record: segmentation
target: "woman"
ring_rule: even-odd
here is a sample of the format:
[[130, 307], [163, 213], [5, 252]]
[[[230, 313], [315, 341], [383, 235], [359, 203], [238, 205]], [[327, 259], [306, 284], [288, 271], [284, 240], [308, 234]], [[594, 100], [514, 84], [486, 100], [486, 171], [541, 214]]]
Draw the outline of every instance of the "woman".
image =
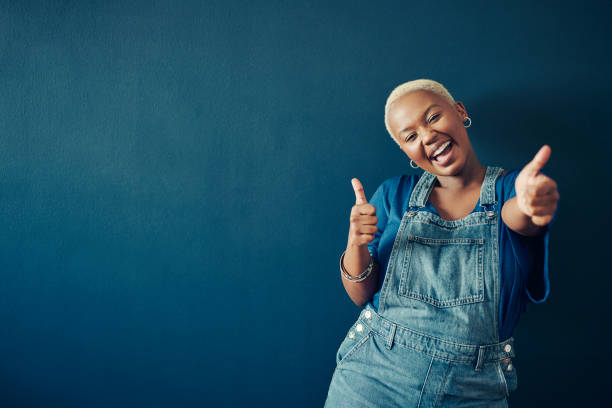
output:
[[424, 169], [423, 175], [404, 175], [387, 179], [378, 188], [368, 204], [360, 180], [352, 179], [356, 202], [351, 211], [347, 248], [340, 258], [342, 282], [350, 298], [359, 306], [365, 306], [338, 349], [335, 369], [326, 400], [326, 407], [506, 407], [508, 394], [517, 388], [512, 332], [528, 302], [541, 303], [548, 297], [548, 228], [556, 212], [559, 196], [556, 183], [540, 171], [552, 153], [549, 146], [544, 145], [523, 169], [506, 172], [498, 167], [481, 165], [473, 149], [466, 128], [472, 124], [464, 104], [455, 101], [442, 84], [431, 80], [421, 79], [401, 84], [390, 93], [385, 108], [385, 123], [389, 134], [410, 159], [411, 167]]

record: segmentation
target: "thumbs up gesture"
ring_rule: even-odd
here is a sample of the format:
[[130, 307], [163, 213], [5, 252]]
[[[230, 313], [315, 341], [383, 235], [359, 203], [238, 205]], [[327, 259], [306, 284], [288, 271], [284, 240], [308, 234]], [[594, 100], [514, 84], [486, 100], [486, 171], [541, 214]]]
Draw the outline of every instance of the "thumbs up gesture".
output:
[[356, 177], [351, 180], [355, 195], [356, 201], [351, 210], [350, 217], [350, 225], [348, 242], [348, 246], [361, 246], [366, 245], [374, 239], [374, 235], [378, 230], [376, 225], [378, 221], [376, 214], [376, 207], [368, 203], [364, 193], [364, 190], [360, 182]]
[[555, 181], [540, 172], [549, 159], [551, 154], [551, 148], [547, 145], [543, 145], [531, 161], [524, 166], [515, 180], [515, 188], [517, 201], [517, 205], [521, 212], [528, 216], [535, 225], [542, 226], [549, 224], [553, 217], [560, 196], [557, 189], [557, 185]]

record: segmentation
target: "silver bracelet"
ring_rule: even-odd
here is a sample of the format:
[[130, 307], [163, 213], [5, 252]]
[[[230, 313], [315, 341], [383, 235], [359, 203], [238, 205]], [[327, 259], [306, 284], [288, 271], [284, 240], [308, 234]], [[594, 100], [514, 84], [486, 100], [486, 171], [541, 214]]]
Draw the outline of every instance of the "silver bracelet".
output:
[[372, 257], [370, 254], [370, 261], [367, 268], [360, 275], [354, 276], [348, 274], [344, 268], [343, 263], [344, 256], [346, 251], [344, 251], [340, 258], [340, 270], [343, 277], [348, 280], [354, 282], [360, 282], [365, 280], [371, 273], [373, 269], [374, 262]]

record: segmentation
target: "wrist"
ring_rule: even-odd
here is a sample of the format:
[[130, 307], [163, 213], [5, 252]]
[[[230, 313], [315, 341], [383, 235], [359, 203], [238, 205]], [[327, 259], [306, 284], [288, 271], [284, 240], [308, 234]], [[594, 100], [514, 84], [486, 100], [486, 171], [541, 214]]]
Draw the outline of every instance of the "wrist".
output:
[[365, 270], [358, 275], [352, 275], [348, 273], [344, 266], [344, 257], [346, 253], [346, 249], [342, 254], [339, 261], [341, 274], [343, 278], [349, 281], [356, 282], [361, 282], [368, 278], [372, 272], [374, 268], [374, 261], [370, 254], [370, 259], [368, 265]]

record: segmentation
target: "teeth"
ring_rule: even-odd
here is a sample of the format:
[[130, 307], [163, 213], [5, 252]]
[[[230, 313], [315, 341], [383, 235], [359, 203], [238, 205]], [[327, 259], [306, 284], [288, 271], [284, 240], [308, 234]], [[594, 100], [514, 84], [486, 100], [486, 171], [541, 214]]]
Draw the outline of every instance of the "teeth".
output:
[[450, 141], [447, 141], [436, 150], [432, 156], [432, 158], [434, 158], [444, 150], [450, 143]]

